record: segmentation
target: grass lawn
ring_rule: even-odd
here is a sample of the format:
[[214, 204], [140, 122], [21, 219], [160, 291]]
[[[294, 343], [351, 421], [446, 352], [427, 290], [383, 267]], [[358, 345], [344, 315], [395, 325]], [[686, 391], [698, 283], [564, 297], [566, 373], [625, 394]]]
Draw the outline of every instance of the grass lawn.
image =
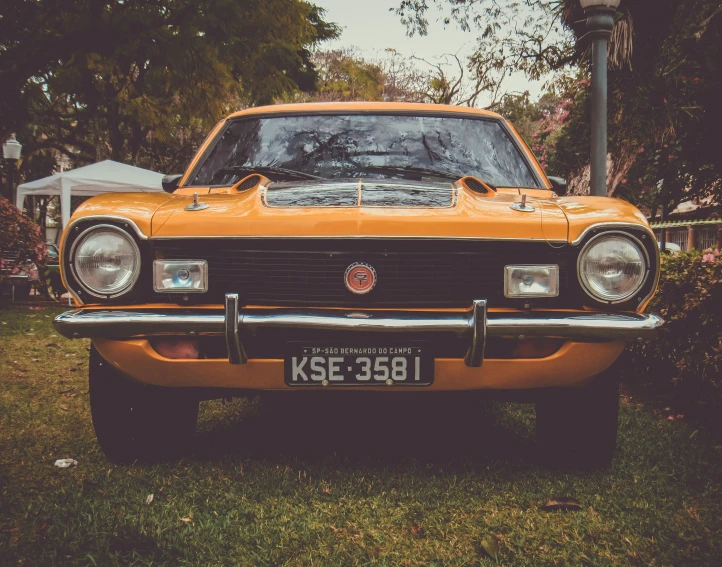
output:
[[[590, 474], [553, 472], [534, 464], [534, 407], [488, 402], [476, 404], [474, 413], [445, 408], [442, 399], [388, 398], [379, 403], [359, 397], [356, 404], [343, 400], [292, 415], [268, 413], [254, 400], [202, 402], [198, 434], [184, 461], [158, 466], [114, 466], [105, 459], [96, 442], [91, 423], [87, 390], [88, 341], [67, 341], [55, 333], [50, 322], [58, 310], [0, 310], [0, 565], [565, 565], [722, 566], [722, 450], [682, 421], [669, 421], [641, 405], [626, 401], [622, 409], [619, 451], [612, 470]], [[544, 512], [541, 507], [549, 497], [576, 497], [583, 509], [575, 512]], [[77, 468], [58, 469], [53, 462], [66, 456], [78, 460]], [[499, 542], [496, 558], [483, 552], [492, 540]]]

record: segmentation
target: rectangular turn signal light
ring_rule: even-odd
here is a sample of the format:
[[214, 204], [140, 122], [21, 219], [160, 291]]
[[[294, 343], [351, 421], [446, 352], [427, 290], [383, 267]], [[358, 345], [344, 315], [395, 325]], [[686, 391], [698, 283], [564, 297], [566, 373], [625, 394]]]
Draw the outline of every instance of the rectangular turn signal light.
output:
[[155, 291], [161, 293], [202, 293], [208, 290], [208, 266], [206, 260], [155, 260], [153, 266], [153, 283]]
[[557, 297], [559, 293], [559, 267], [555, 265], [507, 265], [505, 269], [505, 279], [504, 292], [506, 298], [528, 298]]

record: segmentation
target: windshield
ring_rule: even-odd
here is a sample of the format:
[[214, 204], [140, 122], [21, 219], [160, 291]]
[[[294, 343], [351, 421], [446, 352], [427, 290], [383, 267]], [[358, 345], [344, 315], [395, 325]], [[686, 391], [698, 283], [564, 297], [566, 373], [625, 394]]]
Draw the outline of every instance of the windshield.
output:
[[474, 176], [491, 185], [503, 187], [539, 187], [526, 162], [498, 120], [431, 116], [365, 115], [315, 115], [305, 115], [238, 119], [231, 122], [192, 178], [190, 186], [229, 186], [256, 170], [275, 182], [283, 180], [356, 178], [457, 179], [466, 176]]

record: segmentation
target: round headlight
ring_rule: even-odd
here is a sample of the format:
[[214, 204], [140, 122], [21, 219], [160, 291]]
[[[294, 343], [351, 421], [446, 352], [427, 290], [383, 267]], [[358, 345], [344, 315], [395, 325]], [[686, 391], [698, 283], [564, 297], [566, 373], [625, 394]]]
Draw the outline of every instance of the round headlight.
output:
[[580, 282], [585, 291], [595, 300], [612, 303], [624, 302], [636, 294], [645, 283], [648, 272], [648, 259], [643, 246], [633, 237], [616, 233], [614, 234], [603, 234], [590, 240], [580, 254], [578, 262], [578, 273]]
[[120, 295], [130, 290], [139, 277], [141, 261], [139, 249], [131, 236], [122, 230], [112, 225], [101, 225], [90, 228], [75, 241], [71, 255], [74, 271], [80, 284], [92, 295], [109, 297]]

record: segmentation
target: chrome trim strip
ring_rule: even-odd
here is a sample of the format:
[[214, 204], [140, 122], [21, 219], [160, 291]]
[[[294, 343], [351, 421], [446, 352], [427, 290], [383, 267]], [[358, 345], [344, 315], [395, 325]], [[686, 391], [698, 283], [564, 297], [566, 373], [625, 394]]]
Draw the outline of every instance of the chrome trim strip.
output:
[[481, 367], [483, 362], [486, 344], [487, 324], [487, 300], [474, 300], [471, 314], [470, 323], [472, 327], [472, 340], [471, 345], [465, 359], [465, 364], [469, 367]]
[[652, 232], [650, 228], [652, 240], [654, 243], [653, 247], [655, 251], [655, 264], [656, 268], [655, 279], [650, 291], [643, 299], [639, 305], [641, 306], [646, 304], [653, 296], [656, 292], [658, 288], [659, 283], [661, 276], [661, 251], [653, 231]]
[[348, 235], [344, 236], [326, 235], [254, 235], [244, 235], [220, 236], [216, 235], [184, 236], [168, 236], [154, 237], [153, 242], [161, 242], [167, 240], [200, 239], [254, 239], [258, 240], [275, 239], [302, 240], [322, 239], [331, 240], [429, 240], [488, 241], [508, 241], [531, 242], [544, 242], [556, 244], [569, 244], [567, 240], [563, 239], [527, 238], [473, 237], [454, 236], [394, 235]]
[[[383, 332], [387, 333], [450, 332], [466, 338], [473, 335], [473, 310], [451, 312], [372, 310], [266, 308], [239, 310], [238, 323], [240, 332], [271, 328], [318, 329], [333, 331]], [[522, 338], [555, 338], [583, 341], [647, 340], [653, 338], [664, 322], [656, 315], [627, 313], [565, 312], [487, 312], [487, 337]], [[61, 314], [53, 321], [58, 332], [69, 338], [91, 338], [98, 337], [122, 339], [147, 336], [194, 334], [226, 335], [226, 318], [222, 309], [204, 310], [175, 309], [137, 310], [139, 311], [79, 309]]]
[[240, 315], [242, 328], [254, 331], [258, 329], [291, 328], [299, 330], [308, 329], [323, 329], [331, 331], [349, 331], [389, 333], [450, 332], [463, 336], [467, 335], [471, 331], [470, 312], [413, 312], [407, 311], [314, 309], [277, 308], [279, 309], [248, 309]]
[[65, 230], [69, 232], [72, 229], [78, 224], [83, 222], [102, 221], [113, 221], [122, 223], [127, 225], [134, 230], [139, 239], [144, 240], [148, 240], [149, 236], [142, 232], [135, 222], [130, 219], [129, 218], [115, 215], [108, 215], [103, 214], [99, 215], [91, 215], [78, 218], [72, 221]]
[[245, 364], [248, 360], [240, 339], [239, 326], [239, 295], [234, 293], [230, 293], [225, 295], [225, 312], [224, 317], [226, 342], [229, 355], [229, 363], [234, 364]]
[[580, 313], [558, 312], [552, 313], [533, 312], [529, 313], [502, 313], [499, 318], [489, 320], [488, 335], [505, 338], [555, 338], [571, 340], [599, 342], [614, 341], [649, 340], [654, 338], [665, 322], [655, 314], [607, 313]]
[[187, 311], [177, 310], [148, 311], [92, 310], [80, 309], [59, 314], [54, 321], [55, 328], [67, 338], [126, 338], [171, 335], [199, 334], [224, 335], [225, 317], [222, 311]]
[[573, 246], [578, 246], [587, 236], [589, 232], [602, 229], [632, 229], [646, 231], [656, 242], [656, 238], [653, 231], [648, 226], [641, 224], [622, 222], [624, 223], [616, 222], [599, 222], [591, 225], [584, 229], [580, 236], [570, 243]]

